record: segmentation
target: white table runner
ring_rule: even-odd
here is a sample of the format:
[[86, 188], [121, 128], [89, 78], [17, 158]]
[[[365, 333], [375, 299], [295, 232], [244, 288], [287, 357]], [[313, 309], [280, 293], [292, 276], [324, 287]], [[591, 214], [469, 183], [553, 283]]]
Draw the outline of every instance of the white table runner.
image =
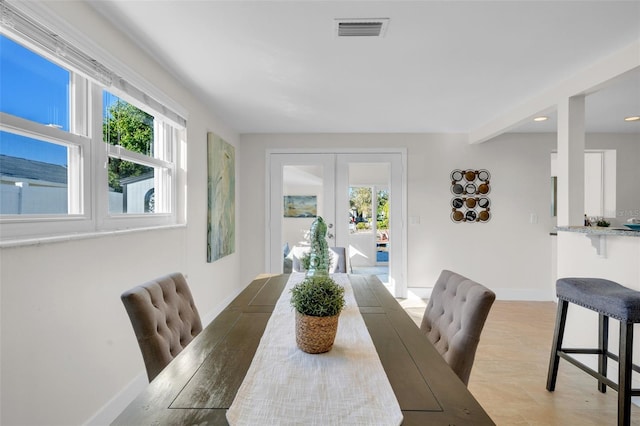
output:
[[274, 309], [247, 374], [226, 416], [231, 426], [252, 425], [400, 425], [403, 418], [400, 408], [359, 310], [347, 274], [331, 275], [337, 283], [345, 287], [346, 305], [340, 316], [337, 336], [332, 350], [324, 354], [307, 354], [297, 348], [295, 340], [295, 313], [290, 304], [290, 288], [305, 278], [303, 273], [293, 273]]

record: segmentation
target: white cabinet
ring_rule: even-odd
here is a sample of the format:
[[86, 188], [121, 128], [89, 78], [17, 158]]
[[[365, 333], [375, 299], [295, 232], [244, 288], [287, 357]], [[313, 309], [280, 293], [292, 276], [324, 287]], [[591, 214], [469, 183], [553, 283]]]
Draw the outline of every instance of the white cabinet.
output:
[[584, 208], [585, 212], [588, 217], [604, 217], [604, 156], [603, 152], [585, 152], [585, 187]]
[[[616, 150], [590, 150], [585, 152], [585, 180], [584, 209], [587, 216], [592, 217], [615, 217], [616, 207]], [[551, 177], [557, 176], [556, 168], [557, 166], [557, 153], [551, 153]]]

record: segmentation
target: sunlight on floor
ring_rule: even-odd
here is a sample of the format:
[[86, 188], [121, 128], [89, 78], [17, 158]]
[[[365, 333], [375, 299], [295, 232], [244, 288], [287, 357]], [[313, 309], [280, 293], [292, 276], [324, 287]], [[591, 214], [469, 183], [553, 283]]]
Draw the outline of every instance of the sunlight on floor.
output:
[[419, 308], [423, 310], [426, 306], [427, 300], [421, 298], [414, 293], [410, 290], [408, 290], [408, 294], [407, 298], [403, 299], [398, 298], [396, 299], [402, 307], [406, 309], [411, 308]]

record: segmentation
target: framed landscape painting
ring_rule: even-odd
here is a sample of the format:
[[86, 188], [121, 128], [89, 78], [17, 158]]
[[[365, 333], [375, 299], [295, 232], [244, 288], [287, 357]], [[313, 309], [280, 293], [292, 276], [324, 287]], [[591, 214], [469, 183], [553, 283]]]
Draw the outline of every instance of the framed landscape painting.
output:
[[211, 262], [233, 253], [235, 249], [235, 148], [214, 133], [208, 132], [207, 138], [208, 182], [207, 243], [207, 261]]
[[284, 217], [297, 218], [317, 217], [317, 197], [314, 195], [303, 196], [293, 195], [284, 196]]

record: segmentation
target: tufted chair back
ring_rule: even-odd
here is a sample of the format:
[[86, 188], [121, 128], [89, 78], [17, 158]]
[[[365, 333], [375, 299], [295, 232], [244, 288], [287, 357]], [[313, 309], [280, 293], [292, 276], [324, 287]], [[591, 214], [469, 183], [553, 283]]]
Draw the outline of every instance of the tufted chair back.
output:
[[424, 313], [420, 328], [426, 335], [456, 374], [467, 385], [482, 330], [491, 307], [495, 299], [495, 294], [484, 286], [451, 271], [443, 270], [435, 285]]
[[168, 364], [176, 356], [203, 330], [199, 314], [196, 308], [189, 287], [182, 273], [174, 273], [143, 284], [123, 293], [121, 297], [130, 319], [143, 356], [149, 381], [153, 380]]

